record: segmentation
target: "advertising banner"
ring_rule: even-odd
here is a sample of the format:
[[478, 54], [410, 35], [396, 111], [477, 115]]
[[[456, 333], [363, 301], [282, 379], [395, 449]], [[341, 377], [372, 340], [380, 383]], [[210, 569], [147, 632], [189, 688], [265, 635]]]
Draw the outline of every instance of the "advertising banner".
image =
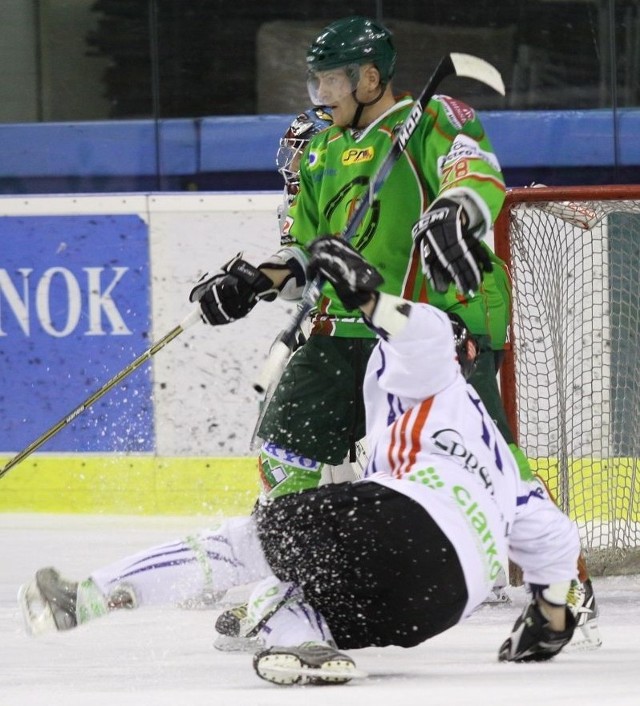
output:
[[[0, 446], [5, 451], [19, 451], [79, 405], [86, 397], [147, 348], [151, 319], [150, 298], [149, 231], [146, 221], [138, 214], [67, 215], [25, 215], [0, 217]], [[81, 415], [47, 443], [47, 451], [140, 452], [154, 450], [154, 416], [150, 367], [136, 371], [134, 384], [124, 383]]]

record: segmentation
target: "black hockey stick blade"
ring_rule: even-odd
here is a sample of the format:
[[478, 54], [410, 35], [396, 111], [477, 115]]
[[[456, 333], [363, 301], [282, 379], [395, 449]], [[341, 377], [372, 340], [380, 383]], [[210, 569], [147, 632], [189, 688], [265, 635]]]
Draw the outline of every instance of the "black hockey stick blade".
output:
[[[366, 197], [360, 200], [341, 236], [348, 241], [352, 239], [385, 182], [394, 164], [404, 152], [411, 137], [414, 133], [428, 103], [435, 94], [442, 81], [449, 76], [459, 76], [478, 80], [504, 95], [505, 89], [500, 73], [488, 62], [476, 56], [459, 53], [450, 53], [442, 58], [394, 138], [389, 151], [370, 181]], [[324, 283], [324, 279], [318, 276], [310, 283], [302, 300], [289, 324], [279, 336], [272, 346], [265, 364], [258, 379], [252, 385], [258, 393], [264, 393], [282, 373], [296, 340], [296, 332], [317, 303]]]
[[12, 468], [18, 464], [34, 452], [103, 396], [174, 339], [188, 328], [202, 320], [202, 316], [199, 304], [187, 317], [153, 345], [92, 394], [83, 402], [20, 452], [13, 457], [0, 471], [0, 479]]

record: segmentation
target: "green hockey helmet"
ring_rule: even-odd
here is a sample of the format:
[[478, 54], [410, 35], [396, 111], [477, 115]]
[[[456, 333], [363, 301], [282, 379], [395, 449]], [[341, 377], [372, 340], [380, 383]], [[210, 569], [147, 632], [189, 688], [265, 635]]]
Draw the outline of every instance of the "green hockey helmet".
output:
[[354, 16], [338, 20], [327, 26], [311, 45], [307, 53], [307, 66], [310, 73], [333, 69], [348, 65], [374, 64], [379, 71], [382, 83], [386, 84], [393, 76], [396, 62], [396, 51], [393, 44], [391, 32], [381, 24], [371, 19], [359, 16]]

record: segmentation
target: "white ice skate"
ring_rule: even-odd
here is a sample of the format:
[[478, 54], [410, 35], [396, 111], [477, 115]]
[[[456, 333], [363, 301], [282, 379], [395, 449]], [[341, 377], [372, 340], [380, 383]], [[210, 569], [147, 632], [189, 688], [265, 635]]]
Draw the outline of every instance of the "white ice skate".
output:
[[33, 580], [21, 586], [18, 593], [18, 600], [21, 610], [26, 630], [33, 635], [38, 635], [46, 632], [72, 629], [77, 626], [76, 607], [78, 583], [64, 580], [56, 569], [48, 567], [37, 571]]
[[20, 587], [18, 594], [18, 600], [27, 632], [33, 635], [39, 635], [47, 632], [68, 630], [88, 621], [102, 616], [113, 610], [137, 608], [137, 600], [133, 588], [126, 584], [119, 584], [105, 597], [91, 579], [80, 582], [65, 580], [55, 568], [47, 567], [37, 571], [33, 580]]

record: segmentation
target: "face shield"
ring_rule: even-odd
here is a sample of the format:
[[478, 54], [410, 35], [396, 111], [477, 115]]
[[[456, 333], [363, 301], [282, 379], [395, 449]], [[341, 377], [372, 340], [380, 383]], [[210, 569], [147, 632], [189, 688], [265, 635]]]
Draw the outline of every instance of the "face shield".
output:
[[307, 80], [308, 93], [312, 103], [318, 105], [334, 106], [356, 90], [360, 76], [360, 66], [356, 64], [349, 64], [338, 68], [321, 71], [310, 71]]

